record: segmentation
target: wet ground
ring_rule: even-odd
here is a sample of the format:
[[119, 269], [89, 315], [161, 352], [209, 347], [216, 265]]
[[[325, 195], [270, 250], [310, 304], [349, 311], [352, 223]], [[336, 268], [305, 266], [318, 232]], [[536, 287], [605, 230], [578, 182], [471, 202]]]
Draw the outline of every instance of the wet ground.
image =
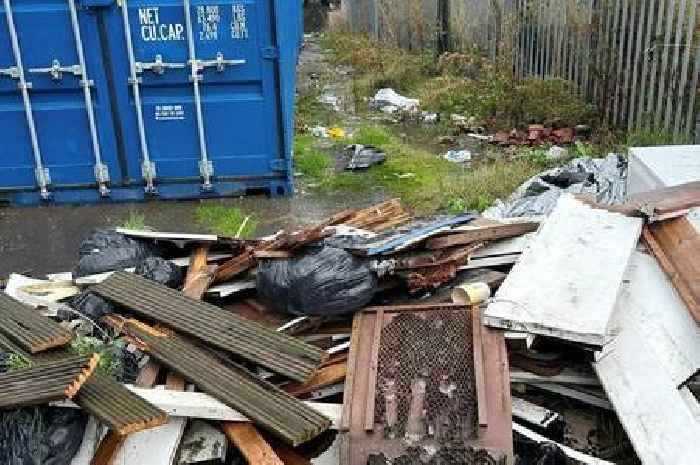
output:
[[[26, 207], [20, 208], [0, 207], [0, 279], [6, 278], [12, 271], [38, 277], [51, 273], [69, 271], [76, 263], [80, 241], [95, 228], [121, 226], [134, 213], [143, 215], [146, 225], [160, 231], [195, 232], [210, 232], [196, 222], [196, 210], [202, 203], [218, 203], [239, 208], [243, 212], [254, 216], [258, 224], [257, 233], [262, 234], [272, 233], [282, 228], [293, 229], [310, 225], [321, 219], [346, 208], [362, 207], [384, 199], [381, 194], [358, 193], [355, 198], [333, 197], [323, 193], [305, 189], [303, 179], [297, 179], [295, 197], [274, 199], [260, 196], [233, 199], [181, 202], [170, 201], [133, 204], [122, 204]], [[302, 51], [299, 69], [299, 81], [301, 89], [307, 85], [308, 80], [327, 65], [326, 55], [314, 41]]]

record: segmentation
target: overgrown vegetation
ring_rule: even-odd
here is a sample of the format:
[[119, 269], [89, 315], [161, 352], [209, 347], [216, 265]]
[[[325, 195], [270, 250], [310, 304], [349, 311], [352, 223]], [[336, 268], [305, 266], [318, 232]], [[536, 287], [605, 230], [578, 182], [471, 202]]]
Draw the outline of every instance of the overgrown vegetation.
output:
[[196, 214], [198, 224], [202, 227], [216, 234], [229, 237], [242, 238], [253, 237], [257, 228], [257, 220], [251, 215], [247, 215], [237, 208], [219, 204], [203, 204], [198, 207]]
[[105, 342], [98, 338], [86, 336], [78, 336], [72, 342], [70, 347], [73, 352], [81, 356], [89, 356], [94, 353], [100, 354], [100, 360], [97, 369], [103, 374], [111, 377], [117, 380], [122, 378], [124, 369], [122, 358], [122, 353], [124, 346], [124, 342], [118, 338], [109, 343]]
[[141, 213], [134, 211], [130, 211], [128, 218], [123, 222], [121, 227], [126, 229], [137, 230], [143, 230], [147, 229], [145, 215]]
[[328, 174], [328, 171], [331, 165], [331, 159], [329, 155], [321, 151], [315, 147], [315, 141], [313, 135], [298, 135], [295, 139], [295, 168], [305, 176], [314, 182], [319, 182], [324, 180]]
[[8, 371], [13, 371], [27, 368], [31, 367], [31, 363], [28, 359], [21, 355], [16, 353], [11, 353], [7, 355], [7, 360], [6, 362]]

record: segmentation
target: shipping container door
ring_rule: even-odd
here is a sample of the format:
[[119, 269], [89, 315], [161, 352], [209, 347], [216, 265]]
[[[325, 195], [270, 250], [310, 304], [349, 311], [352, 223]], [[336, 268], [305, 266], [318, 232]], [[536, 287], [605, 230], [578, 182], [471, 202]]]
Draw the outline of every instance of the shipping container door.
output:
[[281, 156], [276, 61], [278, 54], [274, 46], [272, 0], [249, 1], [183, 0], [128, 0], [111, 13], [110, 24], [121, 20], [120, 28], [111, 27], [110, 46], [117, 58], [115, 78], [131, 84], [119, 86], [126, 145], [131, 148], [131, 171], [143, 173], [145, 182], [154, 182], [154, 191], [159, 184], [195, 178], [204, 190], [215, 189], [217, 180], [274, 175], [279, 166], [276, 160]]
[[2, 139], [0, 146], [0, 191], [23, 189], [40, 191], [47, 200], [63, 187], [94, 186], [94, 196], [108, 195], [108, 177], [120, 177], [114, 145], [115, 141], [104, 72], [95, 10], [86, 9], [73, 0], [0, 0], [0, 132]]

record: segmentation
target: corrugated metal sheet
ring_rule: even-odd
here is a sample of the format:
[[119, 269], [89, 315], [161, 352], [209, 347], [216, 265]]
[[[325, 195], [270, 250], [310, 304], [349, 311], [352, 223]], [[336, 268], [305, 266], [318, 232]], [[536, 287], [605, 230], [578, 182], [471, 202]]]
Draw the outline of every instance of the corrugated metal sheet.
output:
[[318, 348], [294, 338], [271, 330], [259, 324], [234, 315], [215, 306], [188, 298], [179, 292], [129, 273], [119, 272], [91, 289], [96, 293], [140, 316], [165, 325], [185, 334], [200, 339], [210, 345], [237, 355], [297, 381], [304, 382], [311, 378], [321, 362], [327, 358], [327, 354]]
[[33, 308], [21, 303], [4, 293], [0, 293], [0, 332], [23, 349], [31, 353], [36, 353], [56, 347], [64, 346], [72, 340], [72, 334], [50, 319], [41, 315]]
[[114, 326], [120, 328], [131, 337], [133, 342], [149, 353], [162, 364], [182, 375], [202, 390], [245, 415], [258, 425], [286, 442], [295, 446], [314, 438], [330, 427], [331, 421], [305, 404], [274, 386], [256, 378], [243, 369], [231, 363], [226, 363], [206, 350], [170, 332], [160, 332], [135, 320], [126, 320], [111, 316], [108, 321]]
[[96, 368], [100, 359], [99, 355], [95, 354], [89, 357], [73, 357], [47, 364], [41, 364], [31, 368], [22, 369], [0, 375], [0, 409], [42, 404], [74, 397]]

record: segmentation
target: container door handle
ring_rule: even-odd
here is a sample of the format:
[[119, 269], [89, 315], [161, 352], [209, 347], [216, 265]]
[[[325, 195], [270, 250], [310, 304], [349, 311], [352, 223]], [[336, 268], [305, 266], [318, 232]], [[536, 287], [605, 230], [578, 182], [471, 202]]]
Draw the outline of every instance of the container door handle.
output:
[[153, 62], [135, 62], [136, 72], [140, 74], [146, 71], [151, 71], [156, 74], [163, 75], [166, 69], [183, 69], [187, 67], [187, 64], [183, 63], [170, 63], [163, 61], [163, 58], [161, 54], [156, 54]]
[[49, 74], [52, 80], [57, 81], [61, 81], [63, 78], [63, 73], [70, 73], [76, 76], [82, 76], [83, 70], [80, 65], [76, 65], [62, 66], [58, 59], [53, 59], [50, 67], [42, 68], [31, 68], [27, 71], [34, 74]]
[[18, 86], [21, 92], [34, 158], [35, 164], [35, 176], [42, 198], [47, 201], [50, 197], [50, 193], [47, 189], [51, 182], [49, 171], [44, 165], [38, 139], [29, 93], [32, 84], [26, 81], [19, 42], [14, 22], [10, 0], [3, 0], [13, 53], [16, 65], [5, 70], [3, 74], [8, 75], [14, 79], [19, 80]]
[[229, 66], [244, 65], [248, 62], [244, 59], [225, 59], [223, 53], [218, 51], [215, 59], [211, 60], [197, 60], [197, 66], [199, 70], [203, 70], [208, 67], [215, 67], [218, 73], [224, 72], [226, 67]]

